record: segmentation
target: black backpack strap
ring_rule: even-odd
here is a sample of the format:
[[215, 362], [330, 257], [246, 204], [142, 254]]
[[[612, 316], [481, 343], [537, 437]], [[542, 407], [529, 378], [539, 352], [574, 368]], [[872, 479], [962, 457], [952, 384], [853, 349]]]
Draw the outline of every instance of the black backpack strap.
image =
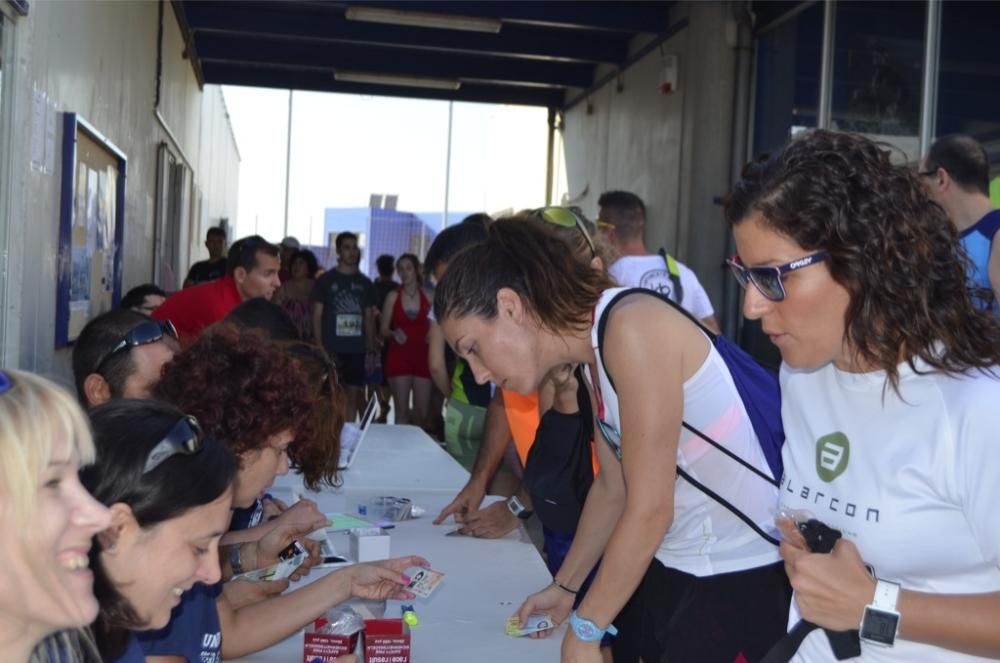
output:
[[[598, 349], [604, 371], [612, 388], [616, 388], [613, 379], [607, 368], [603, 351], [604, 339], [608, 318], [613, 307], [623, 298], [633, 294], [643, 294], [655, 297], [681, 312], [707, 335], [714, 345], [716, 335], [708, 329], [690, 313], [668, 298], [654, 291], [641, 288], [630, 288], [617, 293], [607, 304], [598, 321]], [[719, 495], [692, 477], [681, 468], [677, 467], [677, 475], [682, 477], [705, 494], [735, 515], [769, 543], [779, 545], [779, 541], [762, 530], [752, 519]], [[694, 427], [682, 421], [682, 426], [692, 432], [711, 445], [756, 474], [772, 485], [778, 486], [778, 481], [765, 474]], [[594, 376], [599, 380], [601, 376]]]
[[727, 456], [772, 485], [776, 487], [780, 487], [780, 482], [755, 467], [705, 434], [683, 421], [682, 426]]
[[709, 497], [728, 510], [751, 528], [762, 538], [766, 541], [776, 546], [780, 545], [780, 541], [767, 533], [756, 524], [752, 519], [726, 500], [703, 484], [695, 479], [687, 472], [683, 469], [677, 466], [676, 470], [677, 474]]
[[[808, 634], [820, 627], [815, 624], [801, 619], [789, 632], [770, 649], [760, 663], [788, 663], [795, 655]], [[824, 629], [835, 658], [839, 661], [862, 656], [858, 630], [844, 631], [833, 631]]]
[[606, 328], [610, 313], [618, 302], [628, 296], [635, 294], [640, 294], [654, 297], [665, 303], [683, 315], [705, 333], [713, 344], [717, 335], [689, 312], [671, 299], [655, 291], [643, 288], [627, 288], [616, 294], [606, 305], [597, 323], [597, 333], [598, 346], [601, 356], [601, 362], [612, 388], [614, 388], [614, 382], [606, 365], [603, 351]]

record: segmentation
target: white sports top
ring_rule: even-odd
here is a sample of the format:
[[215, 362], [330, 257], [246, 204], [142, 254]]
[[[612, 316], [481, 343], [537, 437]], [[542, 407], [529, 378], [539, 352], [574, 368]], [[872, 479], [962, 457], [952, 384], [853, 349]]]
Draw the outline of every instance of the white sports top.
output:
[[[729, 511], [682, 478], [678, 477], [674, 497], [674, 518], [655, 555], [665, 566], [698, 576], [707, 576], [759, 567], [780, 561], [777, 547], [767, 542]], [[706, 337], [710, 350], [703, 364], [683, 385], [683, 416], [685, 421], [768, 476], [772, 475], [740, 397], [725, 362]], [[678, 441], [677, 464], [694, 478], [738, 508], [765, 531], [772, 531], [779, 490], [683, 427]], [[595, 309], [592, 342], [597, 359], [598, 376], [596, 381], [588, 368], [587, 375], [598, 401], [598, 416], [604, 423], [599, 427], [620, 440], [620, 409], [617, 395], [604, 367], [598, 342], [598, 323], [609, 301], [625, 288], [614, 288], [604, 292]], [[628, 454], [628, 444], [625, 440], [622, 453]]]

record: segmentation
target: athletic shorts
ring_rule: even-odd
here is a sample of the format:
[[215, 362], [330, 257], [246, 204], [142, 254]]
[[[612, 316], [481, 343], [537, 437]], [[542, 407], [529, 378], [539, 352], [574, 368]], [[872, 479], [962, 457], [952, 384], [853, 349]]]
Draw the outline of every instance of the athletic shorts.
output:
[[337, 368], [338, 380], [342, 386], [352, 386], [363, 387], [366, 383], [365, 353], [336, 353], [334, 357]]
[[700, 577], [666, 567], [654, 557], [638, 588], [614, 622], [619, 631], [612, 648], [615, 663], [637, 663], [641, 657], [643, 663], [732, 663], [741, 657], [752, 663], [761, 659], [786, 633], [789, 606], [792, 592], [782, 563], [736, 572]]

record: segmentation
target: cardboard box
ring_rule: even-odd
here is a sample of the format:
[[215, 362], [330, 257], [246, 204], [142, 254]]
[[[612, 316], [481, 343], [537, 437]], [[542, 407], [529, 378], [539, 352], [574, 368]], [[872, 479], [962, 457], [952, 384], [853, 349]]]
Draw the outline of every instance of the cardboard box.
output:
[[317, 623], [321, 624], [326, 622], [321, 618], [307, 628], [304, 634], [303, 663], [316, 663], [317, 659], [322, 663], [333, 663], [336, 657], [346, 654], [350, 654], [355, 652], [357, 645], [359, 632], [349, 636], [339, 635], [333, 635], [317, 631]]
[[375, 620], [366, 620], [363, 640], [364, 646], [364, 663], [410, 663], [410, 650], [411, 640], [409, 626], [401, 619], [377, 619]]

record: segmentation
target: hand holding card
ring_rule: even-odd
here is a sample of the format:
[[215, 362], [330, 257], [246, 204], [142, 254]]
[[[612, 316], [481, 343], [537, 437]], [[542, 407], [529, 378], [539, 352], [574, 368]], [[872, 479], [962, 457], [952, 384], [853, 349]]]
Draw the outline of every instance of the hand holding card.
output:
[[410, 591], [423, 598], [428, 598], [437, 588], [441, 582], [445, 574], [426, 568], [421, 568], [411, 576], [411, 582], [405, 587]]
[[505, 628], [507, 635], [514, 637], [522, 637], [530, 634], [552, 629], [555, 625], [550, 615], [542, 613], [529, 615], [524, 626], [520, 627], [520, 619], [516, 614], [507, 620]]

